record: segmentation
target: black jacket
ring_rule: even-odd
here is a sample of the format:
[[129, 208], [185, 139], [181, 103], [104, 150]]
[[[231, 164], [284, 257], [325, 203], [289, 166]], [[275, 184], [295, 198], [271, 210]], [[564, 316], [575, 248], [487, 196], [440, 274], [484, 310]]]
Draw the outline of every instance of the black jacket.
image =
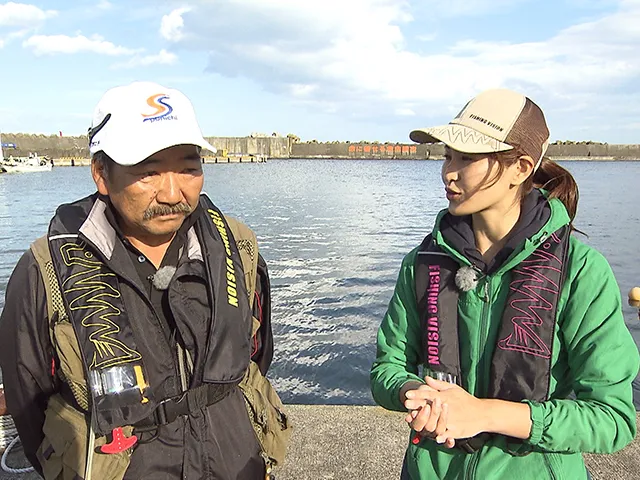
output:
[[[236, 388], [224, 400], [161, 428], [157, 439], [149, 443], [137, 445], [125, 478], [247, 480], [264, 479], [264, 465], [254, 431], [248, 417], [242, 392]], [[54, 353], [49, 336], [45, 291], [39, 268], [30, 250], [18, 262], [7, 287], [5, 306], [0, 319], [0, 364], [2, 369], [8, 410], [14, 418], [27, 457], [37, 470], [41, 469], [35, 454], [43, 438], [42, 428], [48, 398], [61, 388], [53, 373]], [[115, 235], [114, 254], [109, 262], [120, 262], [113, 270], [121, 273], [118, 279], [134, 331], [138, 348], [143, 357], [151, 381], [160, 386], [160, 397], [180, 394], [175, 351], [175, 338], [179, 337], [194, 354], [194, 377], [190, 387], [199, 386], [203, 368], [203, 358], [208, 348], [235, 348], [224, 344], [224, 339], [213, 340], [218, 345], [212, 346], [206, 341], [210, 327], [211, 307], [205, 286], [207, 276], [202, 261], [188, 259], [184, 248], [175, 275], [167, 294], [168, 308], [172, 315], [172, 322], [181, 335], [167, 335], [162, 313], [156, 311], [120, 235]], [[109, 221], [100, 222], [101, 227], [109, 230]]]

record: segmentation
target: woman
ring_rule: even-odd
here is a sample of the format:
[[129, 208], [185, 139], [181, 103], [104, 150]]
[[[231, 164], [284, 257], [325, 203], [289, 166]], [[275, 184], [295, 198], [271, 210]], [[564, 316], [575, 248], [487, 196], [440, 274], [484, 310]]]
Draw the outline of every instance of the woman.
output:
[[401, 475], [406, 479], [588, 479], [581, 452], [614, 453], [631, 442], [636, 433], [636, 415], [632, 398], [632, 382], [639, 368], [639, 352], [624, 322], [619, 288], [605, 257], [571, 235], [578, 201], [577, 185], [569, 172], [544, 157], [550, 136], [542, 111], [530, 99], [510, 90], [487, 90], [471, 100], [449, 125], [413, 131], [410, 139], [420, 143], [444, 142], [446, 155], [441, 173], [450, 207], [438, 215], [432, 234], [404, 258], [392, 300], [378, 333], [377, 356], [370, 375], [373, 398], [385, 408], [407, 412], [406, 422], [413, 428]]

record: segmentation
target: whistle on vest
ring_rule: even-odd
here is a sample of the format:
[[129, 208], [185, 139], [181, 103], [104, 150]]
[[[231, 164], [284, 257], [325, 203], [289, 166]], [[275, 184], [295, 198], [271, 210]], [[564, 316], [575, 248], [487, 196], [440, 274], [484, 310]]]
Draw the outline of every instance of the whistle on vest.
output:
[[103, 445], [99, 448], [100, 452], [106, 454], [117, 454], [131, 448], [137, 443], [138, 439], [136, 435], [132, 435], [128, 438], [120, 427], [114, 429], [108, 437], [109, 442]]
[[125, 396], [129, 397], [136, 396], [143, 405], [150, 400], [146, 397], [146, 393], [149, 386], [145, 378], [142, 366], [143, 365], [128, 363], [97, 370], [98, 369], [89, 370], [89, 381], [91, 393], [94, 399], [109, 396]]

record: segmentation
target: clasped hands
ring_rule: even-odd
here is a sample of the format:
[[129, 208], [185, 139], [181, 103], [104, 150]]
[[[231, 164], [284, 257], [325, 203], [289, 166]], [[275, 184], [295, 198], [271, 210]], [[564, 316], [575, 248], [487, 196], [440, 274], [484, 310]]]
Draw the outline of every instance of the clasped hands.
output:
[[432, 439], [448, 448], [454, 448], [456, 439], [472, 437], [485, 430], [485, 410], [483, 406], [483, 400], [471, 395], [458, 385], [434, 379], [429, 376], [425, 377], [426, 384], [416, 389], [407, 391], [404, 406], [409, 410], [405, 420], [418, 435]]

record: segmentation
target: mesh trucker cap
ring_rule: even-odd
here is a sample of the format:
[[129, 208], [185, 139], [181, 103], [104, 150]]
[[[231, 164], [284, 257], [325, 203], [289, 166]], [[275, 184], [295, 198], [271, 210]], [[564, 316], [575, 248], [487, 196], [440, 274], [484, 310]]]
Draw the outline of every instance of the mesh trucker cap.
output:
[[441, 142], [453, 149], [465, 153], [497, 153], [517, 148], [536, 162], [536, 169], [540, 164], [549, 144], [549, 131], [542, 110], [528, 97], [507, 89], [495, 89], [485, 91], [469, 101], [459, 114], [447, 125], [414, 130], [410, 134], [410, 140], [419, 143], [434, 143]]
[[103, 151], [118, 164], [126, 166], [138, 164], [150, 156], [168, 147], [184, 144], [196, 145], [215, 153], [216, 149], [205, 140], [198, 125], [193, 107], [188, 98], [178, 90], [167, 88], [153, 82], [135, 82], [128, 85], [115, 87], [105, 93], [95, 108], [91, 126], [88, 132], [91, 156], [99, 151]]

